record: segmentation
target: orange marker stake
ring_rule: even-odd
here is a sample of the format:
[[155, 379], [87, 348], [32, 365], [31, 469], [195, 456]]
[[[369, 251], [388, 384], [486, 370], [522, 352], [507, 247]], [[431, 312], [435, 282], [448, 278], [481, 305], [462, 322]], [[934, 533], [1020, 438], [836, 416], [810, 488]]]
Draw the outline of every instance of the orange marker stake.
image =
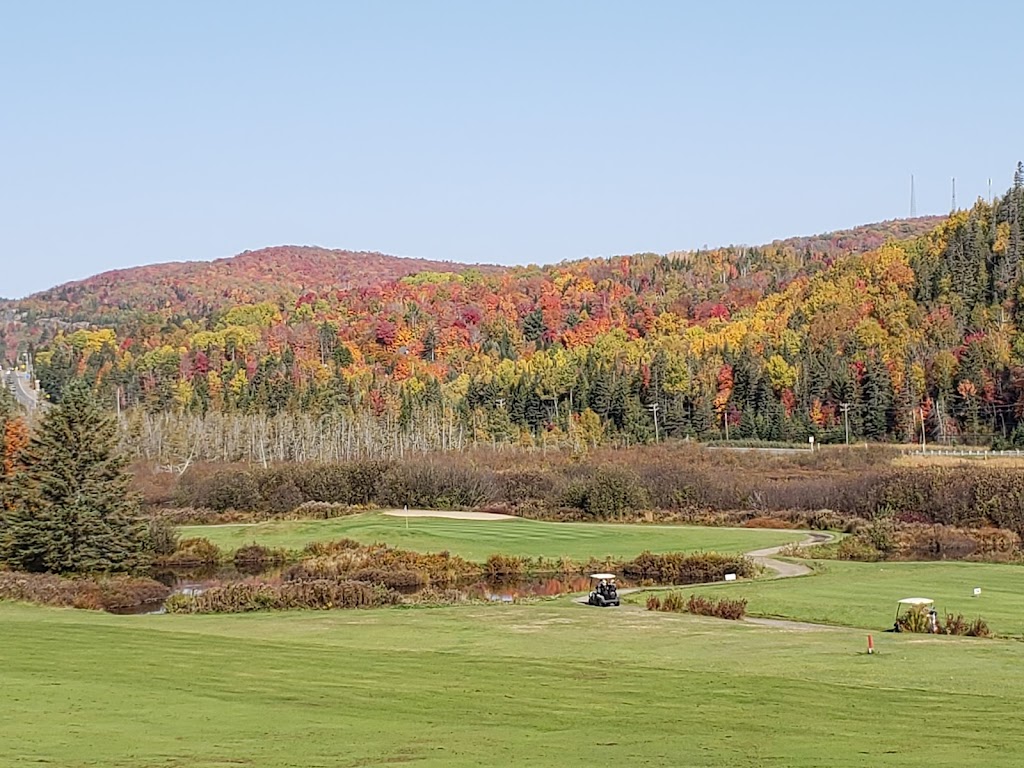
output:
[[867, 644], [867, 654], [873, 654], [874, 650], [873, 639], [871, 635], [868, 635]]

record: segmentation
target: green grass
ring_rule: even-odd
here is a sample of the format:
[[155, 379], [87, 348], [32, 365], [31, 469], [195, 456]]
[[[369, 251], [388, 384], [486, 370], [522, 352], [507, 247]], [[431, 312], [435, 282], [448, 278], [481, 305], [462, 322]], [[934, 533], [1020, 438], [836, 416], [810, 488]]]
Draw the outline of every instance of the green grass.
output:
[[69, 768], [167, 766], [201, 768], [246, 765], [263, 768], [373, 766], [407, 763], [428, 768], [471, 766], [727, 766], [731, 768], [901, 765], [1015, 766], [1024, 758], [1024, 672], [1018, 642], [890, 635], [877, 638], [878, 655], [865, 656], [862, 631], [796, 632], [635, 609], [603, 610], [561, 602], [527, 605], [226, 616], [116, 616], [0, 603], [0, 667], [3, 671], [3, 715], [0, 719], [0, 767], [47, 764]]
[[[748, 614], [882, 630], [892, 626], [898, 599], [919, 596], [935, 599], [938, 613], [961, 613], [969, 620], [981, 615], [996, 634], [1017, 636], [1024, 634], [1024, 570], [1023, 566], [956, 562], [904, 563], [862, 563], [831, 561], [813, 561], [816, 575], [782, 580], [734, 583], [695, 588], [687, 592], [718, 596], [743, 597], [748, 600]], [[973, 598], [974, 587], [982, 587], [982, 595]]]
[[482, 521], [419, 517], [407, 518], [370, 513], [322, 521], [278, 521], [249, 525], [189, 526], [181, 528], [182, 537], [204, 536], [226, 550], [254, 542], [268, 546], [297, 549], [312, 541], [323, 541], [348, 537], [364, 543], [383, 542], [394, 546], [422, 552], [446, 550], [474, 561], [481, 561], [493, 553], [524, 556], [568, 557], [578, 559], [593, 557], [632, 557], [647, 549], [657, 552], [676, 551], [716, 551], [726, 553], [739, 552], [801, 540], [805, 533], [789, 531], [649, 525], [571, 523], [554, 523], [516, 518], [497, 521]]

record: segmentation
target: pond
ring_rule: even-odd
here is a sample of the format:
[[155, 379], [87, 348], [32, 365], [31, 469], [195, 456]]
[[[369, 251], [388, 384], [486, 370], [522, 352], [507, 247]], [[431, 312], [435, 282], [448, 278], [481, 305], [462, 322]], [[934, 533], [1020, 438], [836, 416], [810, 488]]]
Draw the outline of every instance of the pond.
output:
[[[478, 579], [455, 585], [471, 599], [495, 602], [513, 602], [520, 599], [538, 597], [552, 597], [565, 594], [588, 592], [592, 586], [588, 576], [564, 576], [533, 577], [505, 580]], [[149, 575], [172, 589], [172, 595], [198, 593], [210, 587], [245, 579], [255, 576], [276, 577], [284, 570], [279, 566], [264, 568], [251, 567], [240, 570], [233, 566], [210, 566], [198, 568], [161, 569]], [[160, 614], [165, 612], [164, 600], [118, 609], [110, 609], [111, 613], [126, 615]], [[412, 595], [422, 591], [420, 587], [395, 590], [403, 594]], [[627, 579], [618, 579], [619, 588], [626, 588], [638, 585]]]

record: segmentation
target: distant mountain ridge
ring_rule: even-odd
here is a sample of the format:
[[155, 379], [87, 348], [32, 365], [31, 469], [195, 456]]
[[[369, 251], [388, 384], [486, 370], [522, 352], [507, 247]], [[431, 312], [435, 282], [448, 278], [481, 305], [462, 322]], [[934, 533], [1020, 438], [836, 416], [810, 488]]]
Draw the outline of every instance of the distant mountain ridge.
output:
[[[312, 291], [320, 294], [334, 290], [346, 290], [377, 285], [421, 272], [464, 272], [472, 270], [495, 275], [513, 268], [490, 264], [473, 264], [395, 256], [372, 252], [282, 244], [211, 261], [168, 262], [118, 269], [52, 287], [19, 300], [0, 300], [0, 309], [15, 307], [36, 317], [49, 317], [66, 322], [115, 323], [122, 312], [156, 312], [201, 316], [234, 304], [278, 300]], [[776, 240], [770, 245], [802, 251], [809, 250], [819, 258], [871, 250], [890, 240], [916, 238], [933, 229], [945, 217], [929, 216], [912, 219], [896, 219], [829, 233]]]
[[108, 271], [88, 278], [59, 285], [11, 303], [43, 315], [53, 315], [64, 319], [100, 322], [111, 311], [161, 312], [169, 309], [187, 315], [205, 314], [227, 305], [280, 299], [310, 291], [348, 290], [389, 281], [424, 271], [462, 272], [473, 268], [496, 272], [500, 267], [391, 256], [376, 252], [353, 251], [306, 246], [274, 246], [211, 261], [170, 262]]

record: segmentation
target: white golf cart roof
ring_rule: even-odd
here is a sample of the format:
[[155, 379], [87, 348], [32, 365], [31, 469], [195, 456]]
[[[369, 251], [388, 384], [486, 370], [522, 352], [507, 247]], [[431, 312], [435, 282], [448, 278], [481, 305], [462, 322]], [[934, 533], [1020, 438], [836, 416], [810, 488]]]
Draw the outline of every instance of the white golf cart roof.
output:
[[934, 600], [922, 597], [908, 597], [898, 601], [899, 604], [910, 605], [929, 605], [934, 603]]
[[591, 574], [590, 579], [603, 579], [607, 580], [616, 578], [615, 574], [607, 573], [598, 573], [594, 574]]

